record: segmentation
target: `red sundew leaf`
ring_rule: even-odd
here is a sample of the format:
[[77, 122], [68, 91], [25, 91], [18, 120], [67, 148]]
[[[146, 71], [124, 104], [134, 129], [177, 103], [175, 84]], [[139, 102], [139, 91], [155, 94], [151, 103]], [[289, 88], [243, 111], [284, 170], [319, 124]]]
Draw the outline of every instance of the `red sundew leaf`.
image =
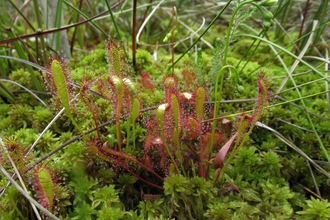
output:
[[191, 93], [185, 92], [183, 93], [179, 93], [178, 98], [178, 100], [180, 104], [183, 103], [194, 102], [194, 95]]
[[155, 133], [156, 133], [157, 129], [157, 123], [156, 119], [152, 118], [148, 119], [147, 120], [145, 123], [145, 126], [148, 131], [148, 134]]
[[[126, 170], [136, 177], [145, 182], [146, 182], [146, 181], [128, 168], [128, 163], [122, 162], [122, 160], [127, 160], [137, 164], [151, 173], [155, 176], [162, 181], [164, 181], [164, 179], [150, 168], [148, 167], [133, 156], [131, 156], [127, 154], [122, 151], [120, 151], [110, 148], [109, 144], [106, 142], [102, 144], [95, 143], [91, 141], [87, 143], [89, 148], [92, 148], [92, 152], [98, 157], [99, 157], [104, 160], [117, 165], [122, 168]], [[148, 184], [162, 189], [162, 187], [157, 186], [147, 181]]]
[[169, 172], [167, 170], [166, 164], [167, 166], [167, 155], [163, 153], [160, 154], [160, 159], [157, 165], [162, 169], [164, 173], [165, 173]]
[[159, 136], [150, 135], [146, 136], [144, 144], [144, 149], [145, 153], [148, 153], [149, 152], [151, 148], [157, 147], [158, 148], [163, 149], [164, 145], [163, 141], [160, 136]]
[[[209, 147], [210, 143], [211, 143], [212, 133], [213, 132], [209, 131], [205, 133], [202, 137], [202, 146]], [[222, 134], [219, 132], [215, 132], [214, 136], [214, 140], [213, 143], [215, 144], [219, 143], [222, 139]]]
[[165, 94], [165, 102], [170, 103], [172, 98], [172, 94], [178, 95], [176, 94], [180, 93], [178, 92], [177, 83], [177, 79], [173, 76], [166, 76], [164, 80]]
[[152, 161], [149, 155], [144, 155], [143, 162], [146, 166], [152, 169], [154, 168], [152, 162]]
[[166, 78], [165, 76], [164, 82], [164, 86], [167, 88], [177, 88], [177, 81], [176, 77], [172, 76], [167, 76]]
[[268, 94], [268, 82], [265, 76], [266, 76], [266, 72], [260, 71], [257, 76], [258, 77], [257, 81], [258, 85], [258, 96], [256, 104], [256, 108], [254, 110], [252, 115], [252, 119], [250, 124], [253, 126], [261, 117], [264, 111], [264, 109], [268, 104], [269, 95]]
[[201, 126], [200, 122], [196, 120], [192, 117], [189, 117], [187, 120], [186, 129], [187, 133], [187, 137], [190, 139], [196, 139], [201, 133]]
[[154, 91], [154, 85], [152, 83], [150, 75], [148, 73], [142, 72], [140, 75], [142, 80], [141, 83], [143, 87], [151, 90]]
[[213, 167], [215, 169], [222, 168], [224, 163], [224, 161], [230, 148], [232, 145], [238, 134], [237, 131], [226, 143], [219, 151], [216, 156], [214, 160]]
[[127, 154], [121, 151], [118, 151], [110, 148], [109, 144], [106, 142], [102, 144], [96, 143], [92, 142], [94, 141], [89, 141], [88, 143], [88, 147], [94, 149], [91, 151], [95, 151], [95, 156], [99, 157], [104, 160], [116, 165], [117, 166], [124, 169], [131, 174], [137, 178], [145, 183], [162, 190], [164, 190], [164, 188], [146, 180], [141, 177], [136, 173], [130, 169], [127, 162], [123, 160], [127, 160], [132, 162], [135, 163], [151, 173], [164, 183], [164, 178], [159, 175], [155, 172], [151, 168], [147, 166], [142, 162], [141, 162], [134, 157]]
[[197, 79], [196, 81], [196, 76], [195, 72], [191, 69], [186, 69], [182, 71], [183, 80], [184, 80], [185, 89], [188, 91], [195, 88], [192, 88], [196, 85]]
[[144, 151], [145, 153], [149, 153], [150, 150], [152, 146], [152, 142], [153, 136], [149, 135], [145, 137], [144, 142]]

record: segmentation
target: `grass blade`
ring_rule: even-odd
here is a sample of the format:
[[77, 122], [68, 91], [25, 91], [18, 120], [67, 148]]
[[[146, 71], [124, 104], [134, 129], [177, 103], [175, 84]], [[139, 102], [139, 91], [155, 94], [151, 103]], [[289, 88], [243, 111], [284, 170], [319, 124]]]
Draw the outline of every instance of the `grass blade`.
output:
[[[42, 91], [43, 91], [43, 89], [40, 82], [38, 78], [34, 72], [34, 71], [30, 65], [26, 65], [26, 67], [31, 76], [33, 83], [37, 90]], [[19, 42], [15, 41], [13, 44], [16, 50], [19, 57], [24, 60], [28, 60], [28, 58], [23, 48]], [[13, 33], [11, 32], [9, 33], [10, 37], [15, 37], [17, 36]]]
[[302, 156], [310, 163], [320, 172], [329, 178], [330, 178], [330, 174], [320, 166], [306, 154], [298, 147], [292, 143], [292, 142], [285, 138], [282, 134], [270, 127], [260, 122], [258, 122], [257, 121], [256, 126], [266, 129], [270, 131], [278, 138], [283, 142], [286, 144], [301, 155]]

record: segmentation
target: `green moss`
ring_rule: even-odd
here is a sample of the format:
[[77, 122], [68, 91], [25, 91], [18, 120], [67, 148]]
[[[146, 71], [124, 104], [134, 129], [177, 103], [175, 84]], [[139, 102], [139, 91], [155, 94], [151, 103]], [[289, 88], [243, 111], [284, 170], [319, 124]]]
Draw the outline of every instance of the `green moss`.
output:
[[10, 110], [10, 105], [4, 104], [0, 104], [0, 118], [5, 118], [9, 112]]
[[33, 118], [32, 127], [37, 130], [40, 131], [47, 126], [47, 125], [54, 117], [53, 113], [48, 109], [46, 109], [42, 107], [36, 107], [34, 110]]
[[318, 199], [316, 199], [312, 197], [311, 200], [306, 200], [307, 204], [302, 211], [297, 212], [297, 213], [302, 215], [304, 219], [317, 220], [315, 219], [321, 220], [325, 220], [330, 218], [330, 203], [326, 200], [322, 201]]
[[[33, 83], [29, 72], [24, 69], [20, 69], [13, 71], [10, 75], [10, 80], [14, 81], [19, 84], [28, 88], [29, 88], [33, 87]], [[19, 89], [21, 89], [20, 87]]]
[[150, 66], [153, 62], [153, 59], [151, 54], [146, 50], [142, 49], [138, 49], [136, 52], [136, 61], [138, 69], [142, 70], [141, 71], [146, 67]]
[[13, 105], [8, 113], [8, 114], [12, 119], [13, 125], [14, 125], [18, 128], [24, 127], [31, 126], [31, 122], [33, 117], [32, 113], [33, 113], [32, 109], [33, 108], [27, 105]]

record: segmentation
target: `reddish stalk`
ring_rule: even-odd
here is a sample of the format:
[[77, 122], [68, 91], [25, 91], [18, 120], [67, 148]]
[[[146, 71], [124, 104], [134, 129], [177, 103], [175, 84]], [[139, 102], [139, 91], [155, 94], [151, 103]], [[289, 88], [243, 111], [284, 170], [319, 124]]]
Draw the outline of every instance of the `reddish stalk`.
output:
[[137, 14], [136, 16], [137, 6], [137, 0], [133, 0], [133, 16], [132, 20], [133, 18], [132, 35], [132, 57], [133, 67], [136, 71], [136, 24], [137, 26], [136, 22], [136, 18]]
[[173, 7], [172, 10], [172, 31], [171, 29], [172, 39], [171, 37], [172, 43], [171, 47], [172, 49], [172, 76], [174, 76], [174, 35], [175, 23], [174, 19], [175, 7]]
[[[135, 158], [129, 155], [128, 155], [121, 151], [117, 151], [112, 149], [106, 144], [103, 145], [105, 146], [99, 147], [101, 146], [97, 146], [97, 144], [91, 143], [94, 150], [96, 150], [98, 154], [98, 156], [105, 160], [109, 162], [115, 162], [115, 164], [119, 165], [123, 168], [127, 170], [129, 170], [126, 165], [127, 164], [124, 164], [119, 160], [115, 158], [111, 157], [112, 156], [117, 156], [117, 157], [131, 161], [137, 164], [151, 173], [156, 177], [163, 182], [164, 182], [164, 178], [163, 178], [151, 169], [140, 162]], [[137, 177], [140, 179], [141, 179], [141, 177]], [[137, 175], [135, 174], [135, 176], [139, 176]], [[147, 182], [149, 181], [143, 180]]]

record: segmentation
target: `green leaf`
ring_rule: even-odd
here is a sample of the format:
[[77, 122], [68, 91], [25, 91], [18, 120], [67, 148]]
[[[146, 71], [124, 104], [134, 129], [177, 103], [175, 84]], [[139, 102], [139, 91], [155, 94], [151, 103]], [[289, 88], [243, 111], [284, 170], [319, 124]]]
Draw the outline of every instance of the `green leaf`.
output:
[[203, 116], [204, 107], [205, 99], [205, 89], [203, 87], [199, 87], [197, 90], [196, 95], [196, 115], [198, 120], [202, 120]]
[[131, 109], [131, 121], [134, 123], [136, 120], [138, 116], [140, 108], [140, 101], [138, 99], [134, 99]]
[[[111, 75], [110, 79], [115, 86], [116, 96], [117, 100], [116, 105], [116, 116], [115, 114], [116, 120], [116, 133], [118, 144], [118, 145], [121, 149], [122, 143], [121, 131], [120, 120], [119, 122], [122, 107], [124, 100], [125, 86], [122, 80], [122, 79], [115, 75]], [[120, 68], [120, 67], [121, 66], [117, 67]], [[116, 69], [116, 67], [114, 68]], [[118, 70], [114, 70], [116, 71]]]
[[80, 127], [77, 123], [73, 116], [73, 115], [70, 109], [69, 96], [69, 92], [67, 86], [66, 79], [61, 65], [59, 61], [55, 60], [53, 60], [51, 67], [51, 68], [53, 75], [57, 92], [57, 96], [58, 95], [65, 110], [68, 116], [74, 125], [79, 131], [82, 135], [83, 133]]
[[175, 124], [175, 127], [178, 127], [179, 125], [179, 119], [180, 115], [179, 110], [179, 104], [177, 98], [175, 94], [172, 94], [171, 99], [172, 97], [172, 107]]
[[[63, 6], [62, 0], [58, 0], [57, 5], [55, 19], [55, 26], [56, 28], [60, 28], [62, 23], [62, 4]], [[61, 32], [57, 32], [56, 34], [55, 32], [56, 50], [57, 51], [61, 50], [60, 49], [61, 44], [60, 46], [61, 41], [60, 37]]]
[[162, 131], [164, 131], [164, 118], [166, 107], [169, 105], [166, 103], [159, 105], [156, 111], [156, 117], [159, 128]]
[[136, 91], [135, 85], [133, 83], [130, 79], [126, 78], [124, 78], [123, 81], [126, 86], [129, 90], [131, 98], [132, 99], [134, 98]]
[[[26, 67], [31, 76], [33, 83], [37, 90], [42, 91], [43, 91], [41, 84], [39, 80], [32, 67], [33, 66], [27, 65], [26, 66]], [[24, 60], [28, 60], [28, 58], [23, 48], [19, 42], [15, 41], [14, 40], [13, 44], [18, 54], [18, 56]], [[9, 36], [13, 38], [17, 36], [9, 31]]]
[[48, 170], [44, 168], [40, 168], [37, 172], [38, 184], [39, 187], [40, 185], [39, 192], [41, 196], [41, 198], [40, 199], [46, 202], [48, 206], [49, 207], [45, 207], [50, 211], [52, 211], [54, 196], [54, 192], [53, 181], [50, 173], [49, 170]]

